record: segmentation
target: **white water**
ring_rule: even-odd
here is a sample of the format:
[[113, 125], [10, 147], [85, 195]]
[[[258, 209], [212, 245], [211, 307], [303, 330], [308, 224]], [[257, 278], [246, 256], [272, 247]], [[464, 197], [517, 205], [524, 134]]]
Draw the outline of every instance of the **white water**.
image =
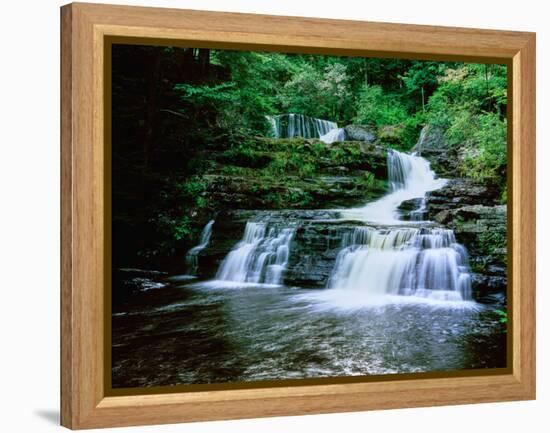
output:
[[388, 175], [391, 191], [390, 193], [378, 200], [368, 204], [364, 207], [345, 210], [341, 212], [343, 218], [359, 220], [376, 224], [397, 225], [409, 223], [400, 219], [398, 209], [399, 205], [404, 201], [419, 198], [423, 199], [427, 192], [442, 188], [447, 182], [443, 179], [436, 179], [435, 174], [430, 168], [428, 161], [421, 157], [390, 150], [387, 157]]
[[345, 140], [346, 136], [344, 128], [335, 128], [320, 137], [320, 140], [326, 143], [326, 144], [330, 144], [336, 142]]
[[462, 301], [471, 299], [470, 278], [467, 253], [464, 247], [457, 243], [452, 229], [411, 227], [394, 227], [406, 223], [399, 218], [398, 206], [405, 200], [420, 199], [420, 208], [410, 213], [415, 224], [427, 223], [421, 220], [426, 206], [425, 197], [427, 192], [440, 188], [445, 184], [444, 180], [436, 178], [427, 161], [420, 157], [391, 150], [388, 154], [388, 176], [391, 192], [380, 199], [361, 208], [343, 211], [342, 217], [377, 223], [378, 228], [358, 227], [343, 237], [341, 250], [337, 258], [328, 286], [331, 289], [362, 298], [373, 301], [382, 297], [402, 295], [441, 301]]
[[312, 138], [318, 138], [325, 135], [330, 131], [338, 127], [336, 123], [327, 120], [319, 119], [300, 114], [291, 113], [272, 116], [266, 116], [272, 128], [272, 133], [275, 138], [291, 138], [295, 137]]
[[198, 254], [208, 246], [212, 233], [212, 227], [215, 221], [211, 219], [205, 226], [202, 231], [200, 239], [199, 244], [189, 250], [186, 255], [186, 260], [188, 271], [193, 275], [197, 273], [198, 267]]
[[289, 246], [294, 233], [294, 228], [286, 228], [268, 227], [266, 223], [249, 221], [246, 225], [243, 238], [224, 259], [216, 276], [217, 280], [236, 282], [262, 283], [276, 285], [281, 283], [282, 277], [288, 263], [289, 253]]
[[354, 231], [343, 238], [341, 250], [337, 258], [333, 273], [329, 282], [329, 288], [354, 292], [373, 297], [388, 295], [406, 295], [448, 301], [459, 301], [471, 299], [467, 251], [455, 239], [452, 230], [437, 228], [431, 229], [421, 228], [399, 228], [377, 229], [366, 227], [356, 227]]

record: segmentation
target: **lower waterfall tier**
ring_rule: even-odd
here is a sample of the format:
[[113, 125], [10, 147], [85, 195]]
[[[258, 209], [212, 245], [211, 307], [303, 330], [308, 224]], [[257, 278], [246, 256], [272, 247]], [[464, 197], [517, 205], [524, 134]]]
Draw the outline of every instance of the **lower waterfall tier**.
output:
[[338, 255], [335, 266], [329, 281], [329, 287], [333, 289], [354, 290], [371, 296], [392, 295], [410, 295], [433, 298], [441, 300], [467, 300], [471, 299], [470, 277], [466, 250], [454, 238], [452, 231], [437, 228], [433, 229], [399, 228], [395, 229], [374, 229], [362, 227], [344, 236], [341, 250]]
[[471, 296], [468, 256], [464, 247], [457, 243], [452, 231], [436, 227], [426, 228], [407, 227], [381, 228], [344, 223], [337, 219], [314, 219], [310, 221], [278, 219], [271, 214], [271, 219], [246, 222], [241, 240], [221, 259], [214, 279], [236, 283], [281, 284], [290, 286], [323, 287], [330, 289], [351, 290], [374, 296], [387, 295], [419, 296], [445, 300], [469, 300]]

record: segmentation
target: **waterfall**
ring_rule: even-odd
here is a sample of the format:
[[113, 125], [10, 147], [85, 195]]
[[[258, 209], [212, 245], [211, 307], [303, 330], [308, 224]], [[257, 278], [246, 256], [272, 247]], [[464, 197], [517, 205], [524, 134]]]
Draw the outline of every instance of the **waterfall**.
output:
[[[380, 227], [358, 227], [343, 236], [342, 245], [328, 284], [328, 288], [361, 293], [369, 298], [386, 295], [403, 295], [447, 301], [471, 300], [470, 277], [466, 248], [457, 243], [453, 231], [441, 228], [420, 227], [426, 208], [425, 196], [427, 192], [440, 188], [445, 184], [444, 180], [436, 178], [425, 158], [389, 150], [387, 160], [390, 192], [384, 197], [361, 208], [341, 212], [344, 218], [356, 218], [375, 223]], [[413, 227], [398, 227], [406, 222], [401, 220], [397, 209], [402, 201], [420, 198], [420, 207], [410, 213]]]
[[278, 123], [275, 117], [275, 116], [266, 115], [265, 117], [267, 120], [270, 126], [270, 130], [271, 134], [274, 138], [278, 138], [279, 136], [279, 129]]
[[419, 200], [420, 205], [409, 213], [409, 217], [411, 221], [422, 221], [424, 218], [425, 214], [427, 210], [427, 205], [425, 197], [424, 197], [420, 199]]
[[215, 221], [211, 219], [205, 226], [202, 231], [200, 239], [199, 244], [189, 250], [186, 255], [186, 262], [189, 273], [193, 275], [197, 274], [198, 268], [198, 255], [203, 249], [207, 247], [210, 241], [211, 236], [212, 232], [212, 227]]
[[419, 198], [424, 198], [427, 192], [442, 188], [447, 182], [443, 179], [437, 179], [434, 172], [430, 168], [429, 162], [420, 156], [411, 155], [393, 150], [389, 150], [387, 157], [388, 177], [390, 188], [390, 193], [378, 200], [360, 208], [348, 209], [341, 212], [343, 218], [359, 220], [378, 224], [395, 225], [409, 223], [400, 219], [398, 208], [401, 203], [407, 200]]
[[283, 274], [287, 266], [289, 255], [289, 246], [294, 234], [294, 229], [289, 227], [279, 228], [275, 226], [269, 227], [266, 223], [249, 221], [246, 225], [242, 240], [230, 251], [221, 264], [215, 279], [226, 281], [260, 283], [277, 285], [281, 283]]
[[341, 250], [338, 255], [334, 269], [328, 285], [331, 289], [353, 290], [368, 296], [395, 295], [415, 296], [440, 300], [448, 300], [457, 301], [470, 299], [471, 295], [467, 252], [464, 247], [457, 243], [452, 230], [436, 228], [431, 229], [409, 228], [376, 229], [367, 227], [358, 227], [350, 234], [343, 237]]
[[[423, 220], [426, 209], [425, 193], [442, 187], [446, 181], [442, 179], [437, 179], [427, 160], [418, 156], [390, 150], [387, 156], [389, 191], [387, 195], [360, 208], [339, 211], [344, 219], [360, 219], [362, 224], [352, 228], [342, 230], [341, 246], [327, 284], [329, 295], [351, 297], [357, 301], [357, 296], [366, 296], [368, 300], [389, 296], [399, 296], [403, 299], [428, 299], [438, 301], [463, 301], [471, 299], [470, 278], [467, 250], [456, 241], [453, 230], [437, 227], [433, 223]], [[289, 250], [298, 222], [282, 224], [280, 220], [270, 220], [257, 221], [249, 220], [246, 224], [242, 238], [226, 256], [219, 267], [214, 283], [227, 288], [228, 283], [282, 284], [289, 259]], [[403, 201], [414, 199], [420, 205], [410, 213], [411, 221], [403, 221], [397, 209]]]
[[344, 141], [346, 137], [345, 130], [344, 128], [335, 128], [320, 137], [320, 140], [326, 143], [326, 144], [330, 144], [334, 142], [343, 141]]
[[272, 133], [275, 138], [291, 138], [295, 137], [312, 138], [318, 138], [325, 135], [330, 131], [338, 127], [335, 122], [315, 118], [300, 114], [291, 113], [272, 116], [266, 116], [272, 128]]

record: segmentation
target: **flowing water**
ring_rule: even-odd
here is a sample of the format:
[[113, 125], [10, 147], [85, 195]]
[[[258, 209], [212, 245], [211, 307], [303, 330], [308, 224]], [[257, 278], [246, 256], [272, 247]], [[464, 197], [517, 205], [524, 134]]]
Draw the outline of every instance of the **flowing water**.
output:
[[198, 270], [198, 257], [199, 253], [207, 247], [210, 241], [212, 233], [212, 227], [215, 221], [211, 219], [205, 226], [202, 231], [199, 244], [192, 248], [187, 252], [186, 259], [187, 267], [188, 271], [191, 275], [195, 275]]
[[[467, 250], [455, 240], [454, 232], [423, 219], [426, 193], [442, 187], [446, 180], [437, 179], [426, 160], [418, 156], [390, 151], [388, 157], [390, 192], [380, 199], [357, 208], [331, 211], [340, 218], [323, 221], [328, 225], [333, 224], [340, 238], [331, 273], [323, 290], [285, 286], [285, 278], [303, 221], [298, 218], [277, 219], [264, 216], [247, 221], [242, 237], [221, 261], [214, 280], [189, 282], [175, 277], [164, 279], [162, 288], [138, 292], [124, 303], [113, 307], [113, 387], [123, 387], [383, 374], [503, 367], [506, 361], [506, 335], [495, 311], [497, 305], [479, 304], [471, 299], [470, 276]], [[187, 253], [193, 264], [208, 245], [213, 225], [213, 220], [205, 228], [199, 244]], [[408, 222], [403, 220], [398, 209], [401, 202], [413, 199], [420, 203]], [[294, 133], [305, 125], [302, 120], [284, 134]], [[340, 229], [343, 223], [349, 230]]]
[[291, 138], [295, 137], [312, 138], [318, 138], [326, 134], [337, 127], [337, 123], [326, 120], [319, 119], [299, 114], [289, 113], [291, 114], [283, 114], [275, 116], [266, 116], [272, 128], [272, 135], [276, 138]]
[[375, 224], [390, 225], [408, 224], [410, 222], [401, 220], [398, 210], [399, 205], [405, 201], [415, 199], [423, 199], [428, 192], [442, 188], [447, 182], [443, 179], [437, 179], [427, 160], [421, 157], [390, 150], [388, 154], [388, 179], [390, 184], [391, 192], [380, 199], [359, 208], [347, 209], [342, 212], [342, 217], [348, 219], [354, 219]]
[[264, 222], [247, 222], [243, 238], [227, 256], [222, 263], [216, 276], [217, 280], [236, 282], [244, 282], [274, 284], [281, 284], [282, 275], [288, 262], [289, 252], [289, 245], [294, 232], [293, 228], [284, 228], [280, 230], [275, 227], [268, 227]]
[[334, 128], [325, 134], [320, 137], [321, 138], [319, 139], [327, 144], [329, 144], [340, 141], [344, 141], [346, 137], [346, 134], [344, 128]]

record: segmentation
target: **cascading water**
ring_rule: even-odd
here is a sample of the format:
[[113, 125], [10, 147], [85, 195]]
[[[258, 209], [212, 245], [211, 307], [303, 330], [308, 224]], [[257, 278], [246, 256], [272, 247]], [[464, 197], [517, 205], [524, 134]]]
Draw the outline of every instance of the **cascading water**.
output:
[[400, 152], [391, 149], [387, 156], [388, 178], [391, 192], [382, 198], [363, 207], [345, 210], [340, 213], [344, 219], [359, 220], [377, 224], [396, 225], [409, 223], [400, 219], [398, 208], [400, 204], [407, 200], [419, 198], [423, 199], [427, 192], [442, 188], [447, 182], [443, 179], [436, 179], [435, 174], [430, 168], [428, 161], [421, 157]]
[[301, 114], [290, 113], [273, 116], [266, 116], [272, 128], [272, 133], [275, 138], [291, 138], [295, 137], [312, 138], [319, 138], [334, 129], [338, 127], [336, 123], [330, 121], [311, 117]]
[[[425, 196], [427, 192], [443, 187], [446, 181], [442, 179], [437, 179], [427, 160], [418, 156], [391, 150], [387, 154], [388, 177], [390, 192], [385, 196], [363, 207], [339, 211], [342, 219], [357, 220], [370, 225], [357, 227], [343, 234], [341, 248], [327, 285], [329, 289], [363, 294], [369, 298], [390, 295], [413, 296], [417, 298], [428, 298], [443, 301], [459, 301], [471, 299], [470, 280], [467, 251], [456, 240], [452, 230], [434, 227], [433, 223], [423, 220], [426, 208]], [[295, 226], [270, 223], [265, 221], [247, 221], [243, 237], [227, 255], [219, 267], [216, 277], [217, 282], [247, 283], [280, 285], [289, 260], [289, 247], [295, 232]], [[411, 221], [402, 220], [398, 209], [402, 202], [415, 199], [419, 206], [409, 213]], [[345, 131], [333, 129], [328, 135], [335, 139]], [[204, 248], [202, 239], [201, 244], [189, 252]], [[289, 119], [297, 117], [289, 114]]]
[[197, 274], [198, 268], [198, 254], [207, 247], [210, 241], [211, 236], [212, 232], [212, 227], [215, 221], [211, 219], [205, 226], [202, 231], [200, 239], [199, 244], [189, 250], [186, 255], [186, 262], [189, 273], [193, 275]]
[[457, 301], [470, 299], [470, 278], [468, 270], [468, 257], [465, 249], [457, 243], [451, 230], [436, 228], [431, 229], [419, 228], [376, 229], [368, 227], [358, 227], [350, 234], [344, 236], [341, 250], [337, 258], [333, 274], [329, 282], [329, 288], [358, 291], [367, 296], [400, 295], [427, 297], [432, 299]]
[[281, 228], [274, 226], [269, 227], [266, 223], [248, 221], [246, 225], [243, 238], [224, 259], [216, 276], [217, 280], [237, 282], [264, 283], [277, 285], [281, 283], [283, 274], [288, 263], [290, 243], [294, 234], [294, 229], [289, 227]]
[[389, 295], [403, 295], [442, 300], [460, 301], [471, 299], [470, 280], [467, 252], [464, 247], [457, 243], [452, 230], [426, 227], [394, 227], [406, 223], [399, 219], [398, 207], [404, 200], [421, 199], [420, 207], [410, 214], [415, 224], [428, 223], [422, 219], [425, 208], [425, 193], [443, 187], [445, 181], [436, 178], [427, 161], [420, 157], [391, 150], [388, 154], [388, 178], [391, 190], [389, 194], [362, 208], [341, 212], [344, 218], [359, 219], [376, 223], [379, 227], [358, 227], [343, 237], [342, 246], [328, 285], [332, 289], [351, 291], [370, 297]]
[[335, 128], [320, 137], [320, 140], [326, 143], [327, 144], [329, 144], [340, 141], [344, 141], [346, 137], [345, 129], [343, 128]]

